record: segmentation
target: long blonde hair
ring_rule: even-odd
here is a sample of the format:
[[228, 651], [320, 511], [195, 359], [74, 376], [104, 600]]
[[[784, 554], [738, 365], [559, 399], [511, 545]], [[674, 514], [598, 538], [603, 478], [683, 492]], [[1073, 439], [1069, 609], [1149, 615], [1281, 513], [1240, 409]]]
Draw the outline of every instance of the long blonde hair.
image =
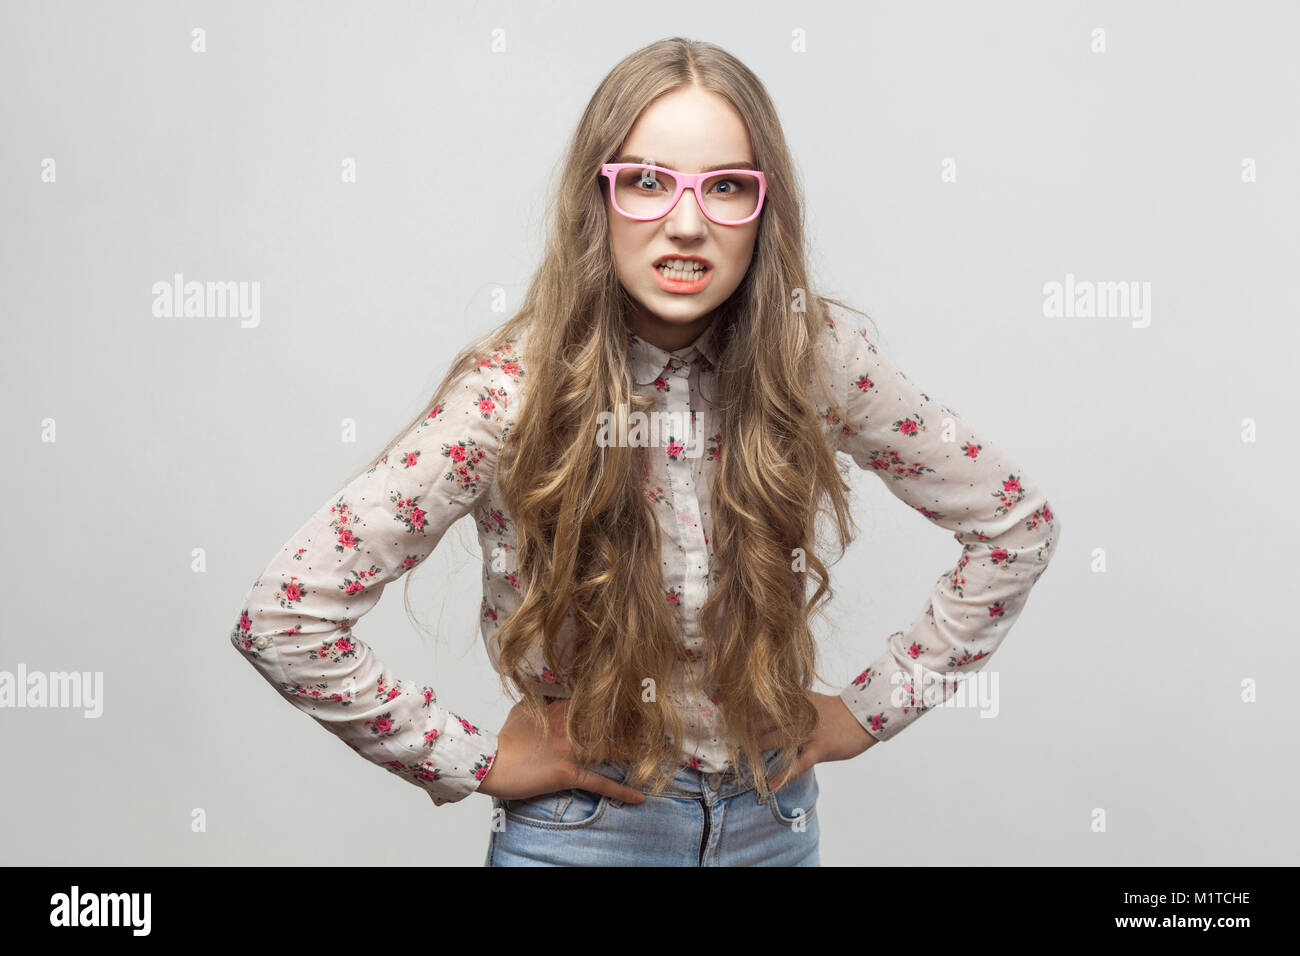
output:
[[[685, 657], [675, 610], [664, 598], [659, 524], [641, 485], [649, 464], [647, 447], [599, 447], [597, 415], [625, 404], [630, 411], [648, 410], [654, 401], [631, 388], [627, 334], [634, 303], [619, 282], [610, 246], [605, 193], [595, 170], [613, 158], [644, 109], [659, 96], [692, 85], [723, 97], [745, 118], [757, 166], [769, 184], [750, 267], [740, 286], [713, 314], [721, 355], [717, 376], [724, 450], [712, 489], [714, 565], [721, 574], [699, 616], [706, 660], [699, 690], [718, 705], [734, 766], [747, 763], [762, 794], [767, 792], [758, 737], [774, 730], [789, 760], [816, 728], [818, 712], [805, 693], [816, 673], [817, 649], [809, 621], [832, 596], [827, 568], [817, 553], [817, 522], [825, 498], [839, 534], [839, 558], [855, 532], [843, 473], [807, 385], [814, 370], [832, 410], [844, 418], [816, 356], [815, 342], [825, 331], [828, 304], [860, 311], [808, 290], [802, 195], [774, 106], [759, 79], [736, 58], [713, 44], [672, 37], [637, 50], [613, 68], [593, 94], [566, 151], [560, 182], [590, 181], [587, 189], [551, 190], [545, 253], [518, 312], [458, 355], [427, 408], [443, 400], [452, 385], [490, 352], [512, 349], [525, 338], [526, 397], [500, 456], [496, 474], [503, 502], [515, 525], [523, 604], [500, 625], [498, 666], [504, 690], [512, 684], [544, 728], [544, 705], [524, 659], [539, 641], [548, 666], [572, 692], [565, 727], [572, 758], [588, 769], [608, 759], [628, 762], [631, 787], [652, 779], [658, 793], [684, 757], [681, 713], [665, 692], [643, 700], [643, 687], [669, 688], [674, 665]], [[426, 415], [422, 410], [361, 472], [373, 466]], [[564, 656], [558, 638], [567, 615], [573, 620], [572, 645]], [[809, 599], [806, 574], [817, 583]]]

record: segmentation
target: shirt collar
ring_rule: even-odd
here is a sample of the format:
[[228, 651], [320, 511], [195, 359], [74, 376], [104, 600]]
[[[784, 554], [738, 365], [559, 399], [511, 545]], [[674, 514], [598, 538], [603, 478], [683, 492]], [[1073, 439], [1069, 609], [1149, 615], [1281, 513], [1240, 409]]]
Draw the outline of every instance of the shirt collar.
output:
[[714, 330], [716, 323], [715, 319], [694, 341], [679, 349], [669, 352], [649, 343], [628, 329], [629, 360], [634, 380], [638, 385], [650, 384], [662, 376], [672, 363], [674, 358], [686, 363], [703, 359], [705, 371], [718, 365], [719, 358]]

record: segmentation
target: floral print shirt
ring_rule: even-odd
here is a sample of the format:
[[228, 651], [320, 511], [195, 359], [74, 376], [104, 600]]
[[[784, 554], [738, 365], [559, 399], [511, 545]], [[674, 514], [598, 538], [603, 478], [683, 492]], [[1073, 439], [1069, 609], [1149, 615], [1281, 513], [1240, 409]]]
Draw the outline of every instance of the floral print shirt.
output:
[[[378, 464], [336, 493], [294, 534], [253, 584], [230, 635], [233, 645], [286, 699], [370, 761], [426, 790], [436, 805], [459, 801], [477, 789], [497, 754], [497, 734], [439, 700], [432, 686], [396, 676], [355, 632], [356, 623], [379, 599], [384, 588], [428, 557], [452, 523], [472, 513], [483, 554], [482, 636], [494, 667], [497, 659], [496, 631], [521, 602], [513, 523], [494, 479], [499, 450], [518, 412], [527, 381], [521, 341], [480, 360]], [[958, 540], [955, 564], [937, 579], [922, 613], [905, 629], [889, 635], [877, 656], [850, 680], [839, 697], [867, 731], [883, 742], [897, 734], [956, 688], [951, 675], [981, 670], [1015, 621], [1054, 550], [1060, 525], [1044, 494], [1011, 458], [954, 411], [923, 392], [879, 352], [855, 319], [828, 319], [817, 346], [847, 419], [841, 420], [825, 403], [818, 405], [827, 440], [883, 481], [889, 492]], [[663, 597], [678, 609], [688, 668], [704, 666], [698, 613], [720, 572], [711, 567], [710, 484], [725, 451], [716, 406], [718, 349], [712, 326], [688, 346], [669, 353], [628, 332], [630, 366], [636, 391], [651, 396], [671, 426], [657, 429], [643, 491], [655, 504], [663, 534]], [[680, 670], [669, 692], [683, 710], [687, 765], [708, 773], [730, 766], [713, 700], [690, 698]], [[529, 663], [537, 686], [549, 701], [569, 694], [534, 651]], [[913, 686], [918, 667], [927, 684]], [[936, 678], [941, 697], [928, 696]], [[809, 394], [825, 399], [814, 381]]]

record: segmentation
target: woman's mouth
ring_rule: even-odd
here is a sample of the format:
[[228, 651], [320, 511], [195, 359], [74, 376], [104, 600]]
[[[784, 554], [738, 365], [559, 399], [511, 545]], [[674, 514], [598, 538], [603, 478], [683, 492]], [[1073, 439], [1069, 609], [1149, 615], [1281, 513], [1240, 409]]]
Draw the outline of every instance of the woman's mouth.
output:
[[711, 280], [714, 269], [707, 262], [694, 258], [663, 257], [653, 268], [659, 285], [666, 291], [674, 293], [695, 293], [703, 290]]

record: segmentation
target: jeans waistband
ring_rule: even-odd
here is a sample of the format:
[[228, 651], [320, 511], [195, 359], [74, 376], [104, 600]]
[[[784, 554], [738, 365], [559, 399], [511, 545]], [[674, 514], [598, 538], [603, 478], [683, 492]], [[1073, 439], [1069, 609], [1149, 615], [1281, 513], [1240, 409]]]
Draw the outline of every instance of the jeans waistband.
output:
[[[661, 791], [661, 795], [681, 796], [696, 799], [701, 797], [718, 798], [745, 792], [756, 787], [747, 764], [740, 768], [726, 771], [708, 772], [683, 767], [678, 769], [669, 784]], [[594, 771], [622, 783], [626, 780], [628, 769], [624, 764], [614, 761], [606, 761], [596, 767]], [[764, 768], [771, 768], [782, 748], [761, 751], [762, 764]], [[648, 781], [633, 788], [647, 794], [653, 790], [653, 781]]]

